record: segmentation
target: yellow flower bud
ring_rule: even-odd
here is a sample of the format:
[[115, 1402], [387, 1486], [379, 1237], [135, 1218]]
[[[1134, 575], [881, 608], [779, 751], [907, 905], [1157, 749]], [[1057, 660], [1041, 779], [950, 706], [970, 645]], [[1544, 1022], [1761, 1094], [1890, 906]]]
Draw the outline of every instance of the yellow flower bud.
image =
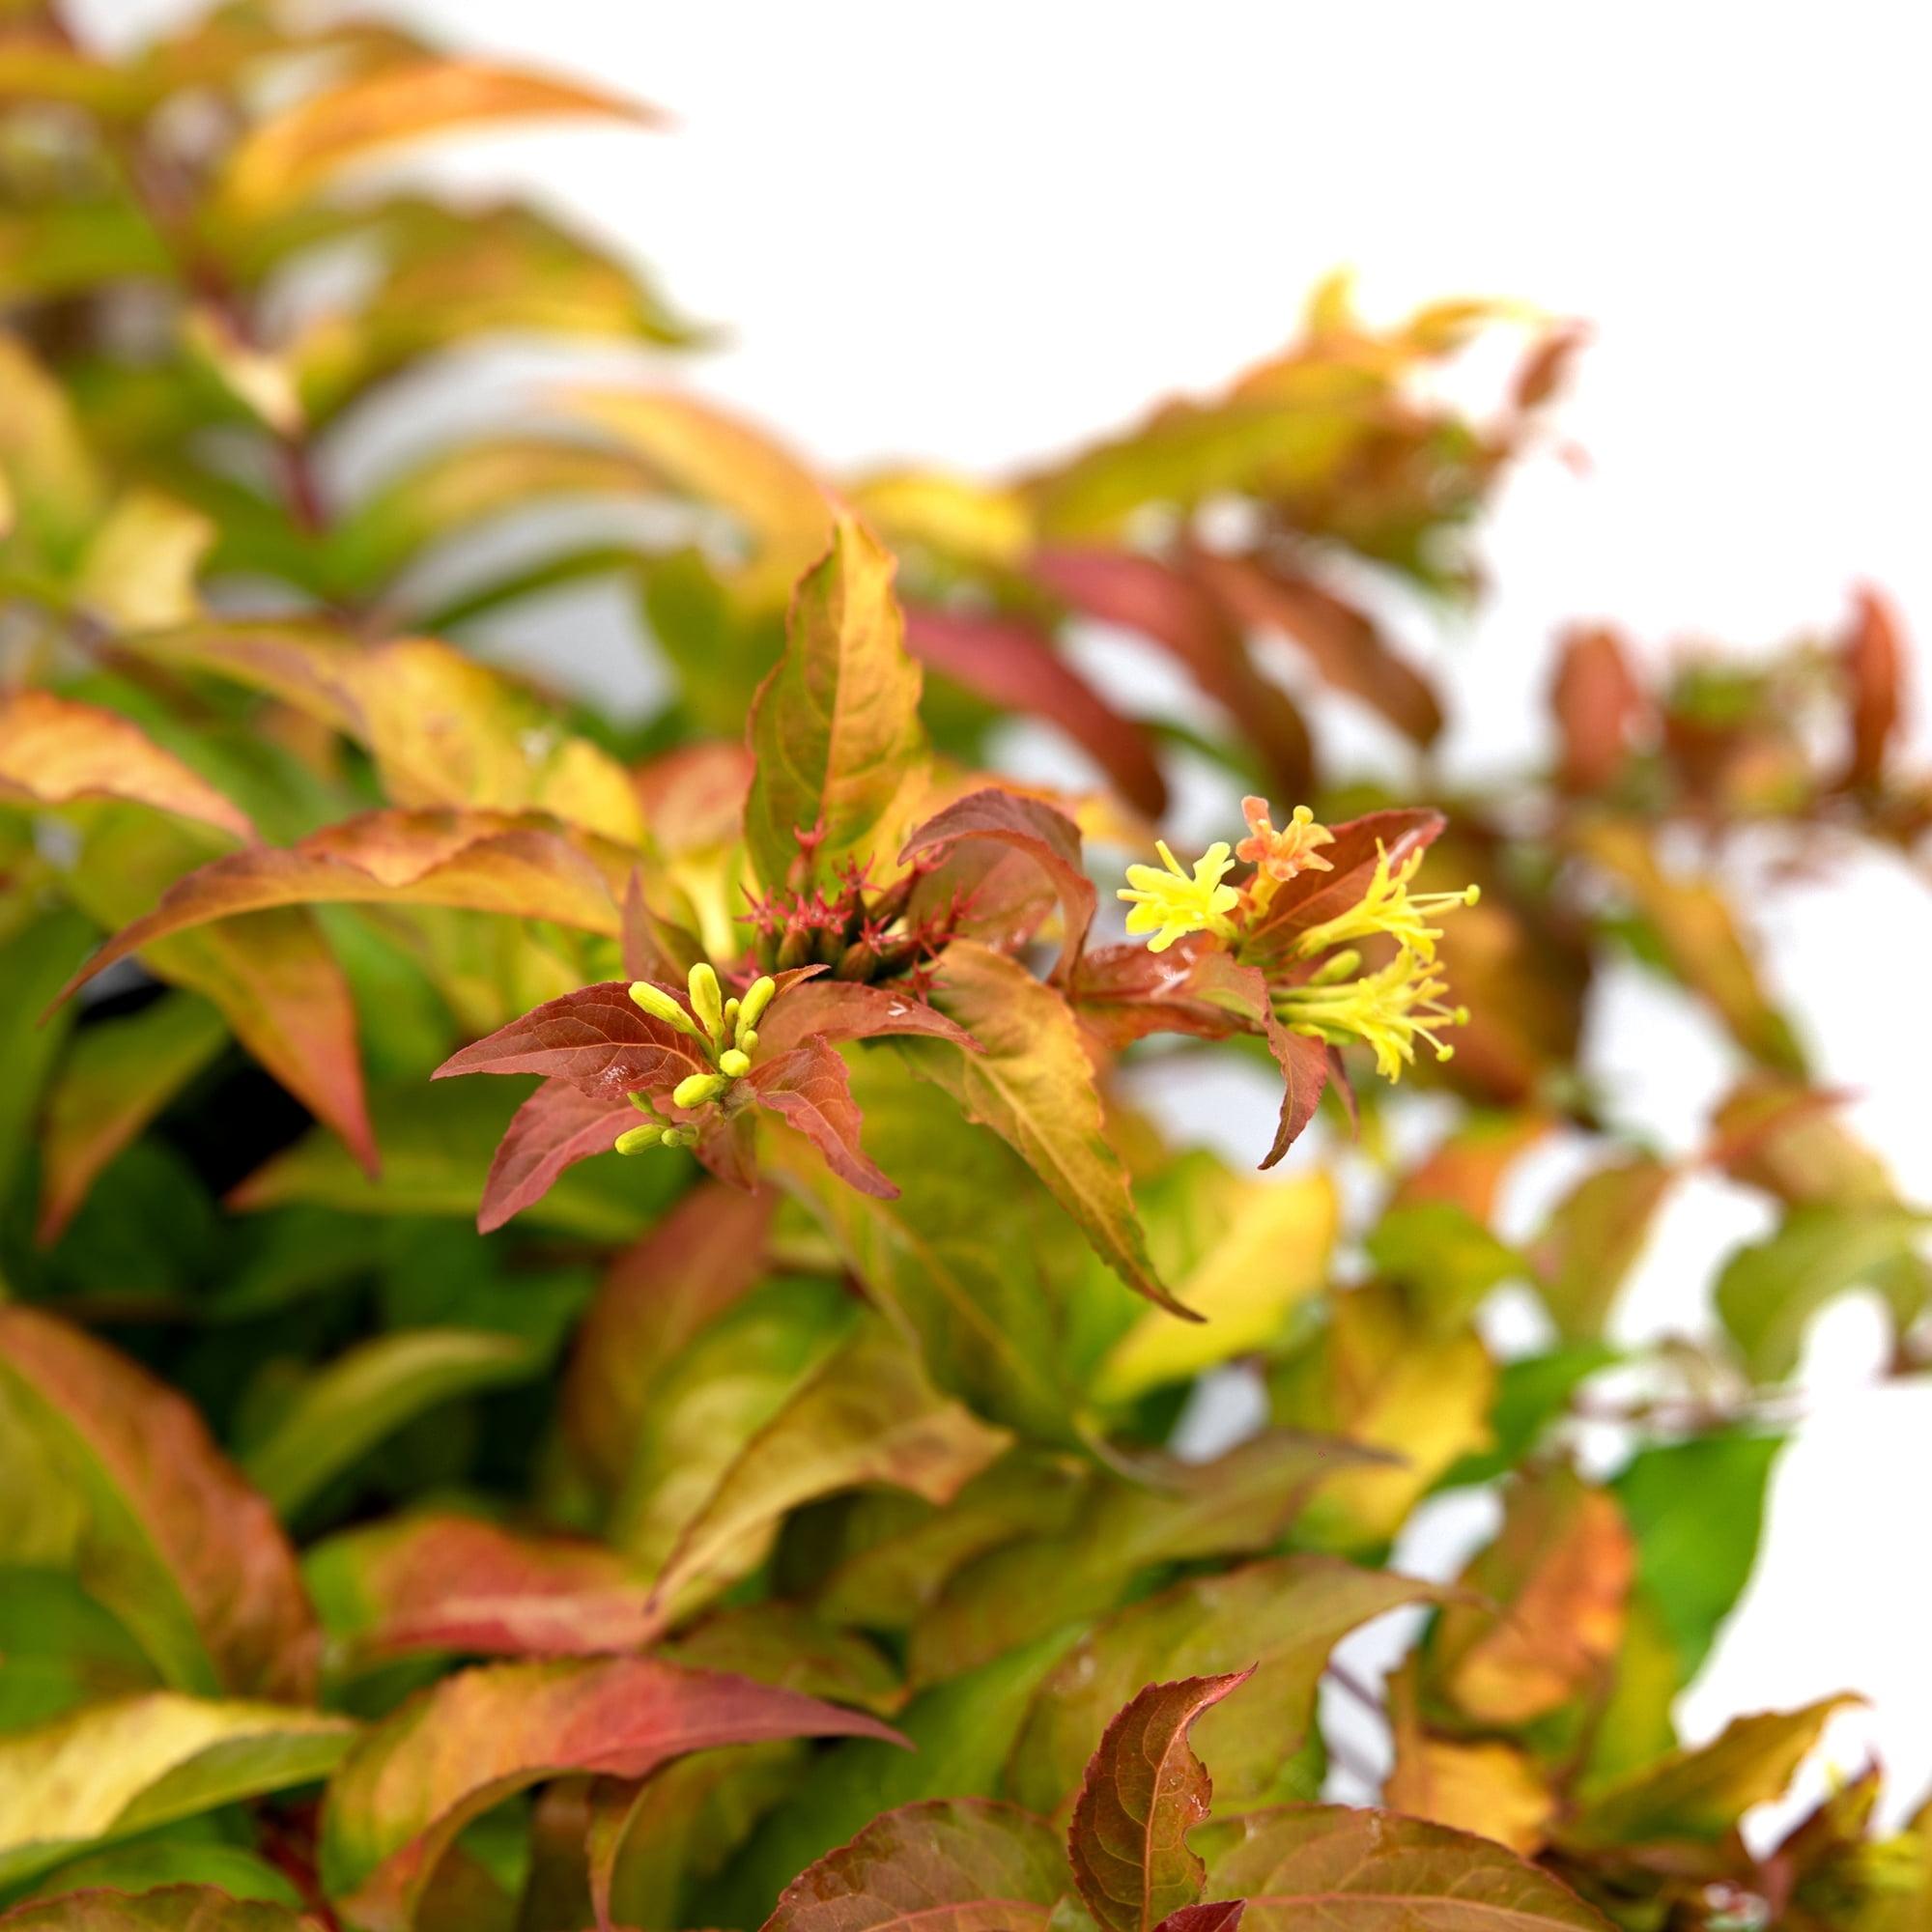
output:
[[737, 1048], [725, 1049], [719, 1057], [718, 1064], [721, 1072], [734, 1078], [741, 1077], [750, 1071], [752, 1063], [748, 1053]]
[[681, 1081], [673, 1091], [673, 1100], [680, 1108], [695, 1108], [717, 1097], [729, 1084], [725, 1075], [711, 1073], [693, 1073]]
[[656, 1124], [641, 1124], [627, 1130], [618, 1136], [614, 1144], [615, 1151], [622, 1154], [635, 1154], [659, 1146], [666, 1138], [665, 1130]]
[[724, 1030], [721, 988], [715, 970], [708, 962], [699, 961], [689, 969], [688, 987], [693, 1010], [713, 1040], [722, 1039]]
[[628, 995], [645, 1013], [681, 1033], [694, 1037], [697, 1037], [697, 1029], [682, 1006], [672, 996], [647, 981], [640, 980], [631, 983]]

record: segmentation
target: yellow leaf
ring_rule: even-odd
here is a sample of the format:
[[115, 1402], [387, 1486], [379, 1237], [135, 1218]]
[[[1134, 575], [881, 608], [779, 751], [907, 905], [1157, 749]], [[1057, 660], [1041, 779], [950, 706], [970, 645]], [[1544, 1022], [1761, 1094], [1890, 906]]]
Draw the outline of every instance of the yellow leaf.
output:
[[514, 119], [588, 114], [651, 125], [657, 118], [651, 110], [580, 84], [477, 61], [430, 60], [378, 69], [308, 98], [254, 130], [230, 156], [216, 191], [218, 214], [237, 221], [259, 220], [327, 183], [339, 170], [384, 150], [448, 129]]
[[1127, 1402], [1153, 1387], [1191, 1378], [1204, 1370], [1277, 1342], [1289, 1312], [1321, 1286], [1338, 1228], [1338, 1201], [1328, 1174], [1317, 1171], [1264, 1182], [1226, 1173], [1210, 1199], [1221, 1225], [1189, 1268], [1176, 1276], [1175, 1296], [1204, 1319], [1188, 1322], [1157, 1307], [1149, 1309], [1103, 1359], [1094, 1385], [1094, 1400], [1104, 1403]]

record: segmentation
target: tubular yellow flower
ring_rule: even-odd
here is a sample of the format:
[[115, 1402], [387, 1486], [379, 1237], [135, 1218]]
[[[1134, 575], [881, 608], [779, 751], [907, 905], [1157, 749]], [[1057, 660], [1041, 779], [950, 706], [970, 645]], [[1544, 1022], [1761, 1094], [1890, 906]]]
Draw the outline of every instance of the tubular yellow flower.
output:
[[1255, 866], [1262, 874], [1283, 884], [1306, 870], [1333, 870], [1332, 862], [1320, 856], [1317, 848], [1335, 842], [1332, 831], [1315, 820], [1310, 807], [1295, 807], [1286, 827], [1277, 832], [1271, 824], [1267, 800], [1251, 794], [1242, 800], [1242, 810], [1251, 835], [1234, 847], [1237, 859]]
[[1385, 848], [1378, 843], [1378, 865], [1363, 897], [1347, 911], [1299, 934], [1294, 950], [1305, 958], [1331, 948], [1385, 934], [1426, 963], [1433, 962], [1441, 928], [1426, 923], [1432, 916], [1479, 902], [1480, 889], [1473, 884], [1456, 892], [1411, 895], [1407, 888], [1424, 857], [1419, 849], [1392, 869]]
[[1226, 841], [1215, 841], [1196, 864], [1190, 878], [1163, 840], [1155, 842], [1164, 869], [1138, 864], [1126, 867], [1127, 886], [1116, 895], [1131, 906], [1125, 924], [1128, 934], [1155, 933], [1149, 943], [1151, 952], [1161, 952], [1185, 934], [1206, 930], [1224, 938], [1232, 937], [1235, 929], [1227, 915], [1238, 903], [1239, 893], [1220, 882], [1233, 864], [1232, 849]]
[[1277, 1017], [1290, 1029], [1338, 1045], [1358, 1039], [1373, 1048], [1378, 1073], [1392, 1082], [1399, 1080], [1405, 1065], [1413, 1064], [1415, 1038], [1426, 1040], [1439, 1063], [1453, 1058], [1454, 1047], [1440, 1038], [1435, 1029], [1468, 1023], [1467, 1009], [1443, 1005], [1444, 981], [1433, 976], [1419, 954], [1405, 949], [1387, 965], [1374, 973], [1337, 983], [1323, 972], [1302, 986], [1276, 988], [1273, 996]]

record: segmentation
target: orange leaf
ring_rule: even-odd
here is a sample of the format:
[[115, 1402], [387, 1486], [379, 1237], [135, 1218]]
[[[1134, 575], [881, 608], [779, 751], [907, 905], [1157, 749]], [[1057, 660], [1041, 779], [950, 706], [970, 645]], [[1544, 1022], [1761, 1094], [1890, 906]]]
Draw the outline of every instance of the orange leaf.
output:
[[112, 712], [41, 691], [21, 691], [0, 702], [0, 797], [54, 806], [84, 798], [115, 798], [142, 804], [207, 823], [247, 841], [257, 836], [248, 816], [169, 752], [160, 748], [133, 724]]
[[487, 812], [377, 810], [329, 827], [288, 848], [252, 848], [211, 863], [173, 884], [154, 911], [126, 928], [90, 959], [66, 989], [69, 993], [118, 959], [171, 935], [261, 909], [327, 902], [448, 906], [543, 920], [615, 937], [621, 929], [622, 855], [598, 841], [570, 836], [541, 821]]

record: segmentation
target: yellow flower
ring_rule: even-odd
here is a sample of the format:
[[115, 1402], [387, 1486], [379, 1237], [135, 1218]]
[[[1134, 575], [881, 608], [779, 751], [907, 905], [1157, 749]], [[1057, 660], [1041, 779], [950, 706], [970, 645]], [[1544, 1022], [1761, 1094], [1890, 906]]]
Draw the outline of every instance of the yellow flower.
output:
[[1196, 864], [1190, 879], [1163, 840], [1155, 843], [1165, 870], [1145, 865], [1132, 865], [1125, 870], [1129, 886], [1119, 891], [1116, 896], [1131, 905], [1125, 924], [1128, 934], [1156, 933], [1149, 943], [1151, 952], [1163, 952], [1184, 934], [1206, 930], [1227, 939], [1235, 930], [1227, 915], [1240, 898], [1236, 890], [1219, 883], [1234, 864], [1230, 844], [1217, 840]]
[[1411, 895], [1407, 889], [1424, 857], [1419, 849], [1392, 869], [1385, 847], [1378, 841], [1378, 865], [1363, 897], [1347, 911], [1299, 934], [1294, 945], [1301, 957], [1379, 935], [1388, 936], [1425, 962], [1433, 962], [1441, 929], [1426, 923], [1430, 916], [1479, 902], [1480, 889], [1473, 884], [1456, 892]]
[[1277, 883], [1286, 883], [1306, 869], [1333, 870], [1332, 862], [1320, 856], [1316, 848], [1335, 842], [1332, 831], [1315, 820], [1310, 807], [1296, 806], [1287, 826], [1277, 833], [1271, 825], [1267, 800], [1252, 795], [1243, 798], [1242, 809], [1251, 836], [1235, 846], [1236, 858], [1250, 864]]
[[1359, 954], [1344, 954], [1303, 985], [1274, 989], [1276, 1014], [1291, 1030], [1339, 1045], [1357, 1039], [1373, 1048], [1378, 1073], [1393, 1083], [1415, 1058], [1414, 1041], [1419, 1037], [1431, 1046], [1438, 1063], [1453, 1058], [1454, 1047], [1440, 1039], [1435, 1029], [1468, 1022], [1468, 1009], [1442, 1004], [1446, 983], [1432, 975], [1420, 955], [1405, 948], [1387, 966], [1360, 978], [1341, 980], [1335, 969], [1351, 974], [1359, 964]]

